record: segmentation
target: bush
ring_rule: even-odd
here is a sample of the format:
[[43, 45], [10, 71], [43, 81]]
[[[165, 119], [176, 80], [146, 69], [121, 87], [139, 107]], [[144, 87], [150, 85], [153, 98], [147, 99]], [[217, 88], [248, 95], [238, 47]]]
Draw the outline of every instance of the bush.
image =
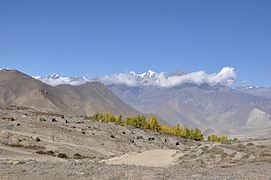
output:
[[77, 153], [73, 155], [73, 159], [85, 159], [89, 157], [85, 156], [84, 156], [78, 153]]
[[57, 156], [57, 157], [67, 159], [69, 157], [67, 155], [63, 153], [59, 153]]
[[16, 119], [11, 116], [3, 116], [2, 119], [5, 120], [12, 121], [16, 121], [14, 120]]

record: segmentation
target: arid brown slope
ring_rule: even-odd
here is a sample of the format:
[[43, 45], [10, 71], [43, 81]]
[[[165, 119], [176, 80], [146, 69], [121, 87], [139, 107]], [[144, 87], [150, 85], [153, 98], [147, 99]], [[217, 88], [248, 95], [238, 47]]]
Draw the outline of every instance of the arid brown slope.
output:
[[140, 114], [138, 112], [124, 103], [109, 90], [105, 86], [100, 83], [94, 82], [87, 83], [80, 86], [61, 85], [56, 87], [53, 87], [43, 83], [25, 74], [15, 70], [0, 70], [0, 105], [5, 106], [10, 105], [14, 105], [30, 107], [38, 110], [54, 112], [65, 114], [78, 115], [90, 115], [96, 112], [110, 112], [116, 114], [121, 114], [127, 116]]

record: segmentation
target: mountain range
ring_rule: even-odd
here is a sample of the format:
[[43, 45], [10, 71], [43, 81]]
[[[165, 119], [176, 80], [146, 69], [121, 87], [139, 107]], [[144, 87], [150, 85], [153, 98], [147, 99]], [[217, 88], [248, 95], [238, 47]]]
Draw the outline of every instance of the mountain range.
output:
[[[0, 105], [3, 106], [13, 105], [30, 107], [42, 111], [47, 111], [64, 114], [77, 115], [91, 115], [97, 112], [109, 112], [126, 116], [138, 115], [140, 113], [123, 102], [116, 96], [104, 85], [98, 82], [89, 82], [76, 86], [65, 84], [54, 86], [49, 85], [38, 80], [30, 76], [16, 70], [0, 70]], [[60, 77], [54, 76], [49, 76], [53, 79], [56, 80]]]
[[[184, 126], [193, 127], [198, 127], [204, 130], [205, 135], [213, 132], [220, 134], [234, 134], [242, 132], [258, 134], [271, 128], [271, 101], [267, 92], [271, 90], [267, 88], [263, 89], [255, 88], [231, 88], [230, 86], [234, 81], [236, 76], [233, 68], [225, 67], [220, 72], [213, 74], [208, 74], [202, 71], [191, 73], [185, 73], [179, 72], [170, 74], [166, 73], [157, 73], [150, 70], [144, 73], [138, 74], [134, 72], [115, 74], [107, 76], [90, 79], [86, 79], [82, 77], [77, 79], [84, 79], [84, 81], [77, 81], [76, 78], [68, 78], [71, 83], [75, 80], [78, 84], [93, 81], [100, 82], [104, 84], [123, 101], [140, 112], [155, 114], [165, 122], [171, 125], [178, 123]], [[47, 77], [38, 77], [39, 80], [48, 83]], [[62, 78], [59, 76], [58, 80], [67, 78]]]
[[83, 76], [63, 77], [56, 74], [32, 77], [16, 70], [0, 70], [0, 106], [12, 105], [27, 106], [40, 110], [75, 115], [91, 115], [97, 112], [109, 112], [126, 116], [130, 116], [142, 114], [155, 114], [159, 118], [161, 122], [173, 125], [177, 123], [183, 126], [201, 128], [206, 135], [214, 132], [223, 135], [225, 134], [230, 135], [246, 133], [263, 136], [270, 132], [271, 126], [271, 111], [270, 88], [247, 87], [233, 88], [227, 85], [232, 84], [236, 77], [234, 69], [227, 67], [215, 74], [208, 74], [202, 71], [191, 73], [185, 73], [179, 72], [170, 74], [166, 73], [157, 73], [150, 70], [142, 74], [138, 74], [134, 72], [124, 73], [90, 79]]

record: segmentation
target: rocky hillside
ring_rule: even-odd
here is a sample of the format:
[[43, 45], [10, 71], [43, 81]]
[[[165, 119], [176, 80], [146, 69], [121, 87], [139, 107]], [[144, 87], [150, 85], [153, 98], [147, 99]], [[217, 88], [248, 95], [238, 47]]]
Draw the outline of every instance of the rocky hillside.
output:
[[181, 86], [166, 88], [150, 86], [146, 87], [132, 87], [125, 85], [112, 84], [108, 86], [113, 92], [125, 102], [141, 112], [148, 113], [154, 113], [170, 124], [174, 124], [178, 123], [190, 127], [198, 127], [202, 129], [207, 133], [210, 133], [214, 131], [219, 134], [228, 134], [228, 135], [243, 131], [260, 130], [271, 127], [271, 103], [270, 99], [262, 97], [258, 97], [229, 88], [221, 85], [211, 86], [207, 84], [198, 85], [192, 84], [185, 84]]
[[151, 131], [146, 129], [142, 129], [88, 120], [81, 117], [67, 116], [40, 112], [29, 109], [17, 107], [0, 107], [0, 179], [66, 179], [70, 180], [81, 179], [185, 179], [270, 179], [270, 168], [271, 156], [270, 152], [271, 144], [270, 140], [231, 141], [224, 143], [217, 143], [202, 141], [194, 141]]

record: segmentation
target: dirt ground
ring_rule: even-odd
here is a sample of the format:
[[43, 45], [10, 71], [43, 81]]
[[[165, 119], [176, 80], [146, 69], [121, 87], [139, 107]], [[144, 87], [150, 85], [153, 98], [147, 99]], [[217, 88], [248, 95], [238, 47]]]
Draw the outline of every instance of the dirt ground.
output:
[[0, 179], [86, 179], [205, 179], [271, 179], [271, 140], [267, 139], [239, 141], [224, 143], [198, 142], [183, 139], [136, 128], [119, 126], [109, 123], [94, 122], [80, 117], [70, 117], [54, 114], [43, 113], [28, 109], [13, 107], [5, 108], [1, 107], [0, 112]]

